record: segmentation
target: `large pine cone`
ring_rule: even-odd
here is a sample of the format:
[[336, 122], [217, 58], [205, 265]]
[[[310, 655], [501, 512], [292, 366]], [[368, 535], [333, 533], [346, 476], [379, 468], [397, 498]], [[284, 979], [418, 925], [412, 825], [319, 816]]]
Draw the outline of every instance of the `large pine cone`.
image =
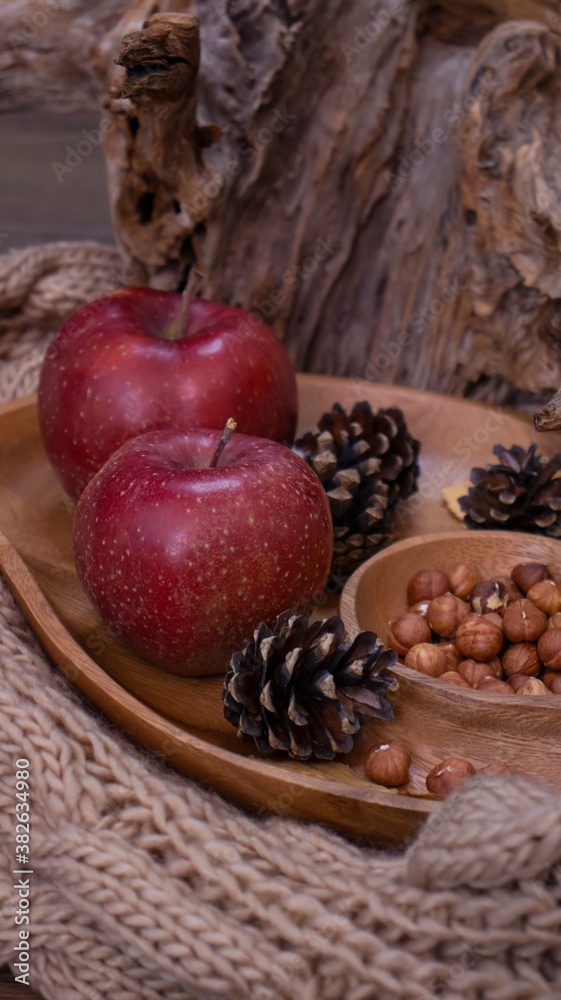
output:
[[397, 687], [397, 682], [386, 674], [386, 669], [396, 663], [397, 653], [384, 649], [374, 632], [363, 632], [347, 637], [340, 616], [309, 625], [307, 618], [288, 609], [278, 618], [273, 629], [262, 623], [240, 651], [232, 655], [223, 691], [224, 717], [238, 729], [238, 733], [244, 740], [254, 740], [260, 754], [267, 755], [276, 750], [285, 750], [296, 760], [333, 759], [337, 753], [347, 753], [352, 749], [362, 724], [368, 717], [391, 718], [393, 713], [385, 694], [387, 687]]
[[489, 464], [486, 469], [473, 468], [470, 477], [473, 484], [466, 497], [459, 498], [459, 504], [465, 515], [464, 521], [468, 527], [478, 529], [503, 529], [526, 532], [540, 533], [555, 537], [561, 537], [561, 479], [557, 477], [561, 468], [561, 453], [552, 459], [536, 454], [537, 446], [534, 442], [527, 451], [519, 446], [512, 446], [509, 450], [497, 444], [492, 450], [499, 460], [497, 465]]
[[420, 445], [408, 432], [402, 412], [397, 408], [381, 409], [374, 413], [369, 403], [365, 401], [355, 405], [350, 416], [336, 403], [331, 412], [323, 415], [318, 425], [319, 433], [308, 433], [295, 443], [294, 450], [308, 462], [320, 478], [330, 502], [334, 528], [334, 551], [332, 565], [332, 581], [341, 585], [362, 562], [392, 539], [396, 505], [416, 491], [419, 469], [417, 461]]

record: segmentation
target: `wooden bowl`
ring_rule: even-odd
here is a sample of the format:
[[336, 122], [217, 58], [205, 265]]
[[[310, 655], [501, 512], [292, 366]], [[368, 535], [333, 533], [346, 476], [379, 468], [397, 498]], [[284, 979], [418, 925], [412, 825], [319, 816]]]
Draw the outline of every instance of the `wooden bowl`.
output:
[[[425, 676], [399, 662], [393, 671], [399, 682], [399, 689], [392, 699], [395, 715], [393, 721], [374, 723], [367, 735], [368, 742], [399, 739], [407, 744], [413, 756], [410, 791], [426, 791], [425, 778], [431, 767], [450, 756], [459, 756], [472, 762], [477, 769], [491, 763], [504, 762], [517, 774], [543, 780], [552, 787], [561, 789], [561, 696], [514, 696], [476, 691]], [[460, 531], [419, 536], [398, 542], [374, 556], [358, 569], [345, 586], [341, 599], [341, 615], [348, 630], [374, 630], [386, 644], [388, 621], [408, 610], [406, 591], [408, 581], [419, 570], [427, 568], [448, 571], [457, 564], [463, 563], [478, 570], [484, 579], [492, 579], [496, 575], [508, 575], [515, 565], [522, 562], [546, 563], [555, 579], [561, 580], [561, 541], [526, 534], [503, 531]]]

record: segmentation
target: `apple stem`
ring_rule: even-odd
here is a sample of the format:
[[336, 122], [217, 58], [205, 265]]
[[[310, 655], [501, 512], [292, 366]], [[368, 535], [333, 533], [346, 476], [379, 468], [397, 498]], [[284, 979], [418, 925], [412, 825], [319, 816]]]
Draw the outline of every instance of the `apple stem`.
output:
[[191, 268], [188, 280], [182, 295], [182, 300], [181, 305], [175, 326], [172, 329], [169, 339], [180, 339], [184, 336], [187, 324], [187, 319], [190, 306], [193, 299], [200, 291], [203, 275], [194, 268]]
[[208, 468], [212, 468], [216, 467], [223, 451], [230, 438], [236, 429], [237, 425], [235, 420], [233, 418], [229, 418], [226, 423], [226, 424], [211, 460]]

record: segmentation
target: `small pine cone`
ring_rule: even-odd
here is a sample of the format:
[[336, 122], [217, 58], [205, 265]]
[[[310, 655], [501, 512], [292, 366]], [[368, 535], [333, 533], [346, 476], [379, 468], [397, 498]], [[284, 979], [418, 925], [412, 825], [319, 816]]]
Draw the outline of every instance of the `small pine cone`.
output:
[[361, 725], [369, 718], [392, 718], [393, 712], [385, 696], [386, 688], [396, 688], [397, 682], [385, 672], [396, 663], [397, 653], [384, 649], [374, 632], [362, 632], [348, 637], [339, 616], [309, 625], [307, 618], [289, 610], [279, 616], [273, 629], [262, 623], [256, 630], [252, 640], [246, 640], [241, 651], [232, 655], [223, 690], [224, 715], [244, 740], [253, 740], [262, 756], [283, 749], [294, 759], [333, 759], [336, 754], [349, 752], [358, 738]]
[[519, 446], [512, 446], [509, 450], [497, 444], [492, 450], [499, 460], [497, 465], [489, 464], [485, 469], [473, 468], [470, 477], [473, 484], [466, 497], [460, 498], [459, 503], [465, 514], [464, 521], [469, 528], [482, 529], [500, 529], [538, 533], [561, 538], [561, 479], [557, 477], [561, 468], [561, 453], [550, 459], [536, 454], [537, 446], [534, 442], [527, 451]]
[[417, 489], [419, 443], [409, 434], [401, 411], [395, 407], [374, 413], [368, 401], [355, 404], [350, 417], [338, 403], [318, 422], [319, 434], [309, 433], [295, 443], [294, 450], [307, 461], [320, 478], [330, 502], [334, 528], [334, 550], [331, 576], [342, 583], [360, 564], [391, 540], [394, 523], [394, 510], [398, 502], [410, 496]]

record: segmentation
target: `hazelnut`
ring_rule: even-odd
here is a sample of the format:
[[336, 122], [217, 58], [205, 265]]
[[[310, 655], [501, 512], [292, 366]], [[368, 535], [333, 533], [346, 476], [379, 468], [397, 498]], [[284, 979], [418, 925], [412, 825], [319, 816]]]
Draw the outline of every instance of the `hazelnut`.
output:
[[553, 695], [557, 695], [561, 694], [561, 674], [554, 672], [546, 672], [543, 677], [543, 681]]
[[401, 655], [405, 655], [410, 648], [419, 643], [428, 643], [431, 638], [430, 628], [422, 615], [410, 611], [397, 617], [389, 624], [387, 638], [387, 645], [395, 650]]
[[517, 690], [517, 695], [532, 696], [537, 696], [550, 695], [551, 692], [542, 681], [537, 678], [532, 676], [533, 677], [528, 677], [524, 685]]
[[561, 629], [553, 629], [545, 631], [538, 641], [537, 650], [538, 655], [541, 660], [550, 670], [557, 671], [561, 671]]
[[471, 658], [480, 661], [488, 661], [498, 654], [502, 648], [503, 642], [503, 633], [497, 626], [481, 617], [468, 616], [458, 627], [455, 638], [456, 645], [465, 658]]
[[522, 674], [514, 674], [508, 677], [508, 684], [516, 694], [524, 685], [528, 679], [528, 675]]
[[491, 660], [485, 662], [485, 665], [490, 674], [498, 679], [503, 679], [503, 670], [501, 660], [496, 656], [489, 659]]
[[391, 742], [371, 748], [366, 757], [364, 764], [364, 769], [367, 777], [372, 781], [386, 787], [394, 787], [405, 784], [408, 780], [411, 757], [409, 751], [401, 742]]
[[513, 581], [510, 576], [501, 576], [499, 575], [495, 577], [495, 581], [505, 586], [509, 598], [509, 602], [519, 600], [523, 598], [524, 594]]
[[481, 576], [465, 564], [458, 564], [449, 572], [450, 588], [453, 595], [463, 600], [467, 600], [476, 584], [481, 580]]
[[[460, 676], [467, 682], [468, 686], [473, 687], [485, 678], [498, 677], [490, 666], [486, 663], [482, 663], [472, 659], [468, 659], [461, 662], [458, 666], [457, 671]], [[499, 677], [503, 675], [499, 664]]]
[[417, 572], [410, 580], [407, 587], [407, 599], [410, 606], [424, 600], [430, 600], [450, 590], [450, 582], [448, 576], [439, 570], [433, 570], [425, 569]]
[[542, 665], [535, 644], [524, 642], [518, 642], [503, 653], [502, 664], [505, 675], [509, 678], [514, 675], [537, 676], [540, 672]]
[[469, 609], [466, 603], [448, 592], [430, 601], [426, 617], [428, 623], [431, 629], [439, 635], [448, 638], [453, 636], [459, 623], [468, 615]]
[[438, 647], [444, 654], [446, 658], [447, 666], [447, 671], [455, 671], [459, 662], [462, 660], [462, 656], [454, 643], [440, 643]]
[[479, 769], [478, 774], [502, 775], [503, 774], [513, 774], [511, 769], [505, 762], [499, 762], [487, 765], [484, 767]]
[[527, 598], [549, 617], [554, 614], [561, 611], [561, 592], [553, 580], [548, 579], [536, 583], [527, 591]]
[[561, 628], [561, 613], [557, 612], [550, 617], [547, 621], [546, 629]]
[[485, 620], [491, 622], [501, 629], [504, 632], [503, 619], [500, 615], [495, 612], [488, 612], [482, 616]]
[[510, 685], [503, 681], [494, 677], [485, 677], [473, 686], [476, 690], [491, 693], [505, 694], [510, 695], [514, 694], [513, 688]]
[[464, 621], [473, 621], [471, 622], [482, 621], [484, 618], [488, 621], [490, 613], [483, 616], [475, 612], [471, 611], [468, 615]]
[[547, 616], [528, 599], [522, 599], [511, 604], [506, 608], [503, 621], [504, 632], [507, 638], [515, 643], [526, 643], [536, 641], [546, 629]]
[[525, 594], [534, 584], [546, 579], [550, 576], [549, 571], [547, 566], [542, 564], [526, 563], [515, 566], [511, 573], [511, 577], [516, 586]]
[[447, 667], [446, 659], [445, 655], [438, 646], [428, 643], [423, 643], [417, 644], [409, 649], [405, 657], [405, 665], [410, 668], [432, 677], [437, 677], [446, 671]]
[[410, 609], [411, 612], [418, 613], [426, 617], [427, 612], [430, 602], [429, 600], [424, 600], [412, 606]]
[[509, 601], [509, 596], [505, 585], [496, 581], [484, 581], [477, 584], [474, 588], [471, 595], [471, 605], [474, 611], [481, 615], [491, 612], [498, 612], [502, 617]]
[[441, 675], [440, 674], [439, 680], [445, 681], [454, 685], [466, 688], [469, 688], [470, 686], [466, 680], [456, 671], [447, 671]]
[[438, 795], [446, 795], [463, 784], [467, 778], [476, 773], [475, 769], [470, 762], [456, 757], [450, 757], [443, 761], [431, 770], [427, 776], [426, 781], [427, 788], [430, 793]]

